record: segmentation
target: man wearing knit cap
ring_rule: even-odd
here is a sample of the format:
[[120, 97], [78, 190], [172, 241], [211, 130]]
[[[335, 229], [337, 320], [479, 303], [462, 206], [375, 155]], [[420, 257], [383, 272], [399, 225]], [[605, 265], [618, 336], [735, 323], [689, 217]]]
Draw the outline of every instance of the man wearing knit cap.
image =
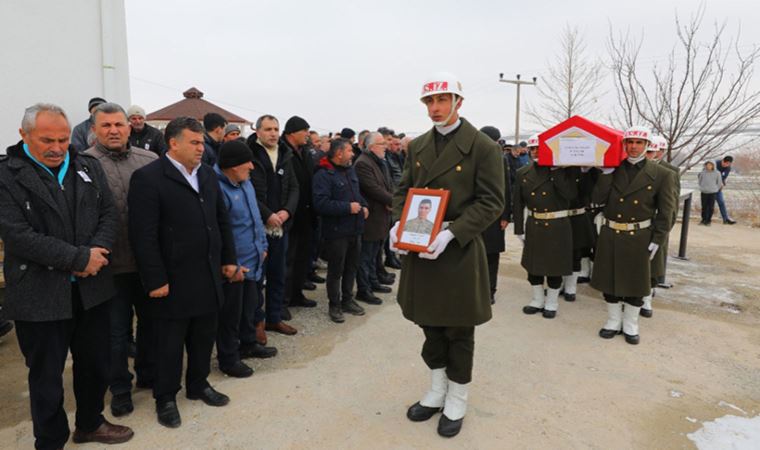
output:
[[150, 125], [145, 122], [146, 116], [145, 110], [141, 107], [137, 105], [131, 105], [127, 111], [128, 119], [131, 126], [131, 132], [129, 138], [129, 142], [131, 146], [146, 149], [160, 156], [165, 153], [167, 149], [163, 134], [160, 130]]
[[228, 124], [224, 130], [223, 142], [225, 143], [239, 138], [241, 134], [241, 128], [236, 124]]
[[263, 267], [267, 249], [267, 242], [264, 227], [256, 201], [256, 195], [250, 179], [250, 173], [253, 169], [252, 152], [245, 143], [235, 140], [223, 144], [220, 148], [216, 170], [225, 205], [229, 213], [237, 258], [237, 272], [234, 277], [223, 284], [223, 288], [225, 301], [220, 311], [216, 345], [220, 371], [232, 377], [243, 378], [253, 375], [253, 369], [241, 361], [243, 357], [270, 357], [276, 355], [276, 349], [265, 347], [255, 341], [255, 336], [246, 336], [247, 342], [240, 338], [240, 326], [243, 309], [256, 309], [260, 302], [259, 291], [257, 284], [263, 275]]
[[316, 302], [303, 296], [302, 289], [310, 270], [312, 238], [316, 220], [312, 205], [312, 182], [314, 167], [312, 159], [306, 147], [308, 143], [309, 133], [309, 123], [299, 116], [293, 116], [286, 122], [283, 136], [280, 141], [280, 146], [285, 148], [293, 154], [292, 162], [293, 170], [298, 183], [299, 189], [298, 201], [288, 238], [288, 244], [286, 264], [287, 272], [285, 290], [285, 306], [300, 307], [316, 307]]
[[97, 106], [107, 101], [105, 99], [98, 97], [94, 97], [89, 100], [87, 109], [90, 115], [88, 118], [80, 123], [73, 129], [71, 137], [71, 144], [75, 150], [83, 152], [91, 146], [90, 143], [94, 141], [94, 135], [92, 132], [92, 127], [93, 123], [92, 114]]

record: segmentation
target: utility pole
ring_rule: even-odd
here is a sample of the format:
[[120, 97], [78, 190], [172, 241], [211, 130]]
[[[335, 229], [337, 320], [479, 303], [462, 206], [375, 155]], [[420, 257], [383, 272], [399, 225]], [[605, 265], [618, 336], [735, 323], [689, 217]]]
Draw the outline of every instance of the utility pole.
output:
[[516, 108], [515, 131], [515, 144], [519, 144], [519, 131], [520, 109], [520, 95], [521, 85], [536, 85], [537, 81], [537, 77], [533, 77], [531, 81], [525, 81], [520, 79], [522, 75], [518, 74], [516, 76], [516, 80], [505, 80], [503, 77], [504, 73], [499, 73], [499, 81], [516, 85], [517, 89], [516, 102]]

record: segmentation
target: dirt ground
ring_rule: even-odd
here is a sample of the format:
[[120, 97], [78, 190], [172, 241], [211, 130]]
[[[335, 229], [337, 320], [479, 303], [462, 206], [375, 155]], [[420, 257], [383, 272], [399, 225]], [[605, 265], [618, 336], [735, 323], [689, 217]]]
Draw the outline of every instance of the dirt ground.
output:
[[[530, 290], [519, 262], [520, 245], [511, 235], [503, 258], [493, 320], [477, 329], [474, 380], [471, 385], [469, 407], [461, 435], [448, 441], [436, 435], [437, 418], [425, 423], [412, 423], [405, 418], [406, 408], [421, 397], [428, 386], [428, 372], [419, 355], [422, 338], [420, 330], [403, 318], [390, 293], [382, 306], [368, 306], [368, 315], [337, 325], [328, 321], [323, 286], [312, 296], [320, 302], [316, 309], [294, 311], [293, 325], [301, 331], [294, 337], [270, 335], [270, 343], [278, 347], [281, 355], [271, 360], [253, 360], [255, 376], [242, 380], [227, 378], [214, 368], [210, 382], [233, 399], [228, 407], [213, 408], [178, 397], [183, 426], [173, 431], [157, 424], [150, 391], [138, 390], [134, 395], [136, 412], [116, 422], [134, 427], [136, 437], [121, 448], [201, 449], [404, 448], [659, 449], [694, 448], [686, 435], [700, 428], [701, 423], [729, 414], [753, 418], [760, 413], [760, 282], [760, 230], [739, 225], [703, 227], [691, 223], [687, 261], [669, 259], [669, 279], [674, 288], [658, 290], [653, 319], [641, 319], [641, 345], [629, 346], [620, 337], [607, 341], [596, 337], [607, 313], [599, 294], [582, 284], [576, 303], [561, 302], [557, 319], [523, 316], [520, 308], [529, 301]], [[0, 448], [34, 448], [25, 372], [14, 334], [0, 342]], [[66, 407], [73, 426], [73, 402], [69, 369], [66, 374]], [[673, 230], [670, 255], [676, 255], [679, 226]], [[102, 448], [93, 444], [80, 448]]]

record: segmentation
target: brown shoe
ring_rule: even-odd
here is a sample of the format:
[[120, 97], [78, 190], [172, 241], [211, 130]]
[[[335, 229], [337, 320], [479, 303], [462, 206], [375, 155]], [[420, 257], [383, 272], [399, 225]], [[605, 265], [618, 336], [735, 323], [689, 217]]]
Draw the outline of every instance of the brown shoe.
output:
[[265, 325], [266, 327], [265, 321], [262, 320], [255, 325], [255, 337], [256, 341], [262, 345], [266, 345], [267, 341], [267, 336], [265, 330]]
[[127, 442], [133, 437], [134, 433], [131, 428], [124, 426], [112, 424], [105, 420], [100, 427], [89, 433], [76, 429], [72, 439], [74, 443], [79, 443], [96, 442], [106, 444], [115, 444]]
[[280, 322], [275, 324], [271, 324], [267, 323], [265, 327], [267, 331], [272, 331], [287, 335], [294, 335], [298, 332], [295, 328], [283, 322]]

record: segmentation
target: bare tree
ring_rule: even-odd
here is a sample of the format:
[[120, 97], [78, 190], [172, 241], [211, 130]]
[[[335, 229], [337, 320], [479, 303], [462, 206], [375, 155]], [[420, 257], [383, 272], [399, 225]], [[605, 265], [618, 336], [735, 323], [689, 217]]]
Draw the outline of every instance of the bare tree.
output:
[[547, 128], [574, 115], [587, 115], [592, 112], [599, 95], [598, 91], [602, 84], [604, 72], [601, 61], [589, 59], [586, 54], [586, 47], [584, 39], [577, 28], [567, 25], [562, 32], [560, 39], [561, 48], [548, 70], [548, 74], [536, 87], [541, 100], [535, 105], [528, 105], [527, 114], [543, 127]]
[[715, 157], [727, 148], [736, 148], [747, 144], [752, 138], [742, 134], [760, 118], [760, 92], [751, 90], [755, 63], [760, 55], [760, 50], [755, 46], [743, 52], [739, 43], [739, 33], [733, 38], [725, 39], [725, 23], [716, 25], [711, 41], [701, 43], [698, 38], [704, 15], [704, 5], [684, 24], [675, 16], [678, 41], [663, 64], [655, 64], [647, 68], [648, 64], [640, 60], [641, 40], [632, 39], [628, 33], [615, 35], [611, 30], [608, 46], [618, 105], [613, 121], [621, 127], [637, 124], [646, 124], [666, 138], [669, 144], [667, 161], [677, 160], [683, 172], [704, 160]]

